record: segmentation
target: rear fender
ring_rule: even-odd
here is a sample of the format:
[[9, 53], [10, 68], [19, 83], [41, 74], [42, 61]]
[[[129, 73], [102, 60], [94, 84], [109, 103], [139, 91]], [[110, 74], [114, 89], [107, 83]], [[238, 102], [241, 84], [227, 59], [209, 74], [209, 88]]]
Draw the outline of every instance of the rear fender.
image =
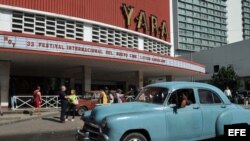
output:
[[228, 111], [226, 111], [220, 114], [217, 119], [216, 124], [216, 130], [217, 136], [220, 136], [224, 134], [224, 125], [241, 124], [246, 124], [250, 125], [250, 110], [241, 108], [237, 108], [239, 109], [235, 109]]

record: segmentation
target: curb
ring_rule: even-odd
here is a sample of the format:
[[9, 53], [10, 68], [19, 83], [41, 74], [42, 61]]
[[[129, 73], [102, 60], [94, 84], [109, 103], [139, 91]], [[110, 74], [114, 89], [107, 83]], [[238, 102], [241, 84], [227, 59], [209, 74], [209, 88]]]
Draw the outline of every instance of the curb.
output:
[[[17, 110], [3, 110], [1, 111], [5, 114], [15, 114], [28, 113], [33, 110], [31, 109], [19, 109]], [[39, 111], [44, 112], [50, 112], [59, 111], [59, 109], [42, 109]]]
[[50, 113], [45, 115], [31, 116], [30, 117], [18, 120], [10, 121], [4, 123], [0, 123], [0, 126], [11, 124], [17, 123], [25, 121], [39, 119], [40, 118], [47, 117], [57, 114], [59, 114], [59, 112], [52, 112], [54, 113]]

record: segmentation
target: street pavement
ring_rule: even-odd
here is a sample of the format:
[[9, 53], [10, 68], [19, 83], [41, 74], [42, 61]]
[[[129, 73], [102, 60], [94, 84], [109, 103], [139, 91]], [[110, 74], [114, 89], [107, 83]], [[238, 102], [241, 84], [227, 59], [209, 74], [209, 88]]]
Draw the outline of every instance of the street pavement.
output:
[[[76, 116], [75, 121], [73, 122], [69, 121], [65, 123], [60, 123], [59, 116], [59, 112], [58, 110], [56, 111], [48, 111], [44, 112], [43, 111], [41, 115], [36, 115], [30, 116], [29, 114], [21, 113], [4, 114], [4, 116], [0, 116], [0, 141], [56, 141], [54, 140], [62, 141], [74, 141], [75, 133], [75, 132], [77, 128], [81, 128], [83, 126], [83, 122], [80, 120], [80, 116]], [[250, 111], [250, 106], [242, 106], [249, 109]], [[69, 120], [72, 117], [70, 116]]]
[[69, 121], [65, 123], [60, 123], [59, 118], [59, 113], [53, 115], [42, 117], [32, 119], [20, 122], [2, 125], [0, 127], [0, 141], [45, 141], [43, 140], [50, 141], [56, 141], [54, 140], [63, 141], [74, 141], [75, 133], [77, 127], [81, 127], [83, 126], [83, 122], [81, 121], [79, 116], [76, 116], [75, 121], [73, 122]]
[[29, 112], [30, 111], [25, 110], [15, 111], [10, 110], [6, 110], [6, 112], [5, 110], [3, 116], [0, 116], [0, 126], [2, 125], [9, 124], [13, 123], [20, 122], [24, 121], [38, 118], [43, 117], [50, 116], [48, 115], [53, 115], [59, 113], [59, 111], [58, 110], [42, 111], [41, 114], [37, 115], [39, 114], [34, 114], [32, 117]]

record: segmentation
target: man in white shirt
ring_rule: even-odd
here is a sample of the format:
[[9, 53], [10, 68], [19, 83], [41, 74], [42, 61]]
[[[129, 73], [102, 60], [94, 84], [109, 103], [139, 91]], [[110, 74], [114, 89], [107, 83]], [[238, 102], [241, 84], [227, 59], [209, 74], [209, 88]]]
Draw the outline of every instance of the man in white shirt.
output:
[[226, 96], [230, 99], [232, 98], [231, 90], [230, 90], [228, 86], [227, 86], [224, 92]]

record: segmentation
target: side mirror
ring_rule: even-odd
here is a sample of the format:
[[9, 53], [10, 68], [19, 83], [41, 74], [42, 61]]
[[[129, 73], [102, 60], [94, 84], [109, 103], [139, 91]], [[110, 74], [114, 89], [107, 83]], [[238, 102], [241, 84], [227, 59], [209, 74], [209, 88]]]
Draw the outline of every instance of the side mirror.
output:
[[175, 104], [170, 104], [169, 107], [172, 108], [176, 108], [178, 106]]

